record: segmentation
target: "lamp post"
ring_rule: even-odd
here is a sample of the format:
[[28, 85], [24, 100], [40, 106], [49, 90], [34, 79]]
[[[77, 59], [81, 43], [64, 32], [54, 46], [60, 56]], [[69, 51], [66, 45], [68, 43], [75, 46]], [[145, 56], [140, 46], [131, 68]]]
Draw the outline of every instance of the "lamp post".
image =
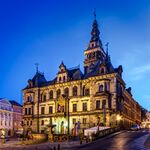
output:
[[67, 96], [67, 101], [68, 105], [67, 112], [68, 116], [67, 114], [68, 124], [68, 139], [69, 141], [70, 128], [70, 118], [69, 114], [70, 116], [69, 111], [69, 98]]
[[120, 129], [120, 123], [121, 117], [118, 113], [116, 120], [117, 120], [117, 127], [118, 125]]

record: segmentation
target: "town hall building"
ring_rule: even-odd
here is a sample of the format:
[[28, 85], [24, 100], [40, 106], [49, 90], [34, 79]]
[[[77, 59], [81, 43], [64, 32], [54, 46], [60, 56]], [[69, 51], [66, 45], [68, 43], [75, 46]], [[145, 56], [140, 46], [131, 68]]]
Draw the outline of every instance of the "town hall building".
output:
[[23, 119], [24, 125], [26, 130], [29, 129], [33, 131], [42, 133], [47, 131], [48, 125], [55, 125], [55, 133], [71, 133], [76, 123], [80, 122], [80, 126], [81, 130], [99, 125], [106, 126], [114, 127], [119, 126], [123, 128], [129, 128], [133, 124], [141, 122], [141, 110], [140, 106], [134, 99], [131, 92], [131, 88], [126, 88], [125, 82], [122, 77], [123, 69], [121, 65], [115, 68], [111, 62], [108, 52], [104, 50], [102, 42], [100, 37], [100, 33], [97, 21], [95, 16], [91, 33], [91, 38], [87, 47], [84, 51], [84, 72], [82, 72], [78, 66], [72, 69], [68, 69], [67, 65], [62, 61], [59, 67], [59, 70], [53, 80], [47, 81], [43, 73], [37, 70], [37, 71], [33, 78], [28, 80], [28, 84], [23, 90]]

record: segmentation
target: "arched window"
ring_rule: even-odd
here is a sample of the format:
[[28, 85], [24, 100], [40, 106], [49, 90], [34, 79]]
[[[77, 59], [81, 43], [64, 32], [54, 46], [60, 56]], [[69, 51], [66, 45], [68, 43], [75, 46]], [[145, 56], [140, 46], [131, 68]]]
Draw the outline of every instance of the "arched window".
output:
[[49, 99], [53, 99], [53, 92], [52, 89], [49, 93]]
[[76, 96], [77, 96], [77, 90], [78, 92], [77, 86], [74, 86], [73, 89], [73, 94], [71, 95]]
[[30, 102], [30, 96], [27, 97], [27, 102]]
[[100, 85], [99, 88], [99, 92], [103, 92], [104, 90], [104, 89], [103, 85]]
[[85, 88], [85, 93], [84, 91], [85, 96], [89, 96], [90, 94], [90, 90], [87, 88]]
[[31, 95], [27, 97], [27, 101], [30, 102], [32, 101], [32, 96]]
[[82, 95], [85, 96], [85, 86], [84, 84], [82, 91]]
[[64, 93], [64, 94], [67, 98], [69, 95], [69, 88], [65, 88]]
[[61, 77], [59, 77], [59, 81], [61, 81]]
[[47, 101], [46, 100], [46, 94], [44, 94], [43, 97], [43, 102]]
[[57, 98], [59, 98], [61, 94], [61, 92], [59, 88], [57, 91]]
[[63, 78], [64, 83], [66, 79], [64, 75]]
[[101, 68], [101, 72], [100, 70], [101, 74], [104, 74], [105, 73], [104, 70], [105, 72], [104, 68]]

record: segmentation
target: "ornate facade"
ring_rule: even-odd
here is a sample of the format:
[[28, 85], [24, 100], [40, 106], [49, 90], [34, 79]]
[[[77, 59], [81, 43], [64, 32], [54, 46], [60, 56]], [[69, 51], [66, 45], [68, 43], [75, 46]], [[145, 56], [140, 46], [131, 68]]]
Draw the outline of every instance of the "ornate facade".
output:
[[[20, 130], [22, 130], [22, 106], [18, 103], [16, 101], [12, 100], [8, 101], [10, 100], [4, 98], [0, 98], [0, 130], [4, 130], [6, 134], [6, 136], [11, 136], [15, 135], [16, 132]], [[1, 131], [0, 134], [1, 136]]]
[[[8, 136], [12, 136], [13, 134], [13, 111], [11, 103], [6, 99], [0, 98], [0, 132], [1, 130], [4, 130], [7, 137]], [[0, 137], [1, 135], [1, 131], [0, 133]]]
[[56, 125], [56, 132], [61, 133], [66, 133], [70, 130], [70, 134], [75, 123], [80, 122], [81, 129], [83, 129], [91, 127], [96, 126], [98, 122], [102, 125], [109, 126], [115, 126], [119, 125], [126, 128], [130, 127], [132, 124], [141, 122], [141, 109], [139, 105], [132, 96], [131, 92], [131, 88], [126, 89], [124, 79], [123, 81], [122, 74], [123, 70], [121, 65], [114, 69], [107, 51], [104, 50], [100, 37], [100, 32], [98, 28], [98, 24], [96, 18], [95, 18], [92, 26], [91, 37], [88, 47], [84, 52], [85, 59], [84, 60], [84, 73], [77, 67], [70, 69], [62, 62], [59, 67], [59, 70], [56, 77], [52, 81], [47, 81], [42, 73], [37, 70], [36, 74], [32, 79], [28, 80], [28, 84], [26, 88], [23, 89], [23, 97], [24, 101], [23, 112], [24, 116], [23, 117], [26, 130], [28, 128], [29, 128], [36, 132], [45, 132], [48, 124]]

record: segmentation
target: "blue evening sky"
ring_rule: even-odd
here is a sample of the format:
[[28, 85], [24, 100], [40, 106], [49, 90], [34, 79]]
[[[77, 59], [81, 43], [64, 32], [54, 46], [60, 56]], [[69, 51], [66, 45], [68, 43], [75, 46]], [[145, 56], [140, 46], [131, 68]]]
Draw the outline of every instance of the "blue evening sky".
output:
[[37, 61], [40, 65], [39, 70], [45, 73], [47, 80], [51, 80], [55, 77], [58, 70], [58, 67], [62, 59], [68, 68], [81, 64], [80, 65], [83, 71], [83, 61], [84, 57], [83, 52], [87, 48], [90, 37], [91, 28], [93, 20], [93, 11], [95, 7], [103, 44], [110, 42], [109, 51], [113, 65], [116, 67], [121, 64], [124, 70], [123, 75], [127, 87], [132, 86], [133, 97], [144, 107], [150, 109], [150, 31], [150, 0], [52, 0], [1, 0], [0, 3], [0, 77], [0, 97], [4, 97], [17, 100], [21, 103], [22, 99], [21, 90], [27, 85], [27, 81], [35, 75], [35, 64]]

